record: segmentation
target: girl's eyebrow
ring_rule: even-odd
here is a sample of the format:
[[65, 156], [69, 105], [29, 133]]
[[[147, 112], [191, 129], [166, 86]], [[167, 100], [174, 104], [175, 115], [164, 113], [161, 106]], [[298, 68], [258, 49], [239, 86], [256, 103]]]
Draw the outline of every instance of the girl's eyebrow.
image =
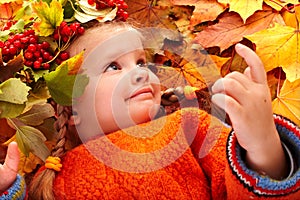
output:
[[136, 50], [140, 50], [144, 52], [140, 34], [137, 30], [127, 30], [117, 34], [116, 35], [105, 40], [95, 47], [87, 56], [82, 66], [86, 71], [86, 73], [91, 75], [99, 73], [99, 69], [103, 68], [119, 57], [125, 54]]

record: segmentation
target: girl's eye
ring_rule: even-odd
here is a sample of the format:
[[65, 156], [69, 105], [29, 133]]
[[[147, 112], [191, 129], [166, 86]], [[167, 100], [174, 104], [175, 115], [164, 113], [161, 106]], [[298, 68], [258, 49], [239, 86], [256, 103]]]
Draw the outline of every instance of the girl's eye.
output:
[[138, 61], [137, 64], [138, 67], [146, 67], [148, 65], [144, 62], [146, 61]]
[[119, 66], [115, 63], [112, 63], [108, 65], [104, 72], [115, 71], [116, 70], [120, 70]]

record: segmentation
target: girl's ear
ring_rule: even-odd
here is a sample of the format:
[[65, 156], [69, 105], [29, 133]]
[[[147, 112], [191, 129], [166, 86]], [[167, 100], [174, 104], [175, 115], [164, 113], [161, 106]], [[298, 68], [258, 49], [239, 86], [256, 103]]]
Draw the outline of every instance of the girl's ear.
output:
[[69, 119], [68, 124], [73, 126], [78, 125], [80, 124], [81, 120], [79, 116], [76, 111], [73, 110], [73, 115], [71, 115]]

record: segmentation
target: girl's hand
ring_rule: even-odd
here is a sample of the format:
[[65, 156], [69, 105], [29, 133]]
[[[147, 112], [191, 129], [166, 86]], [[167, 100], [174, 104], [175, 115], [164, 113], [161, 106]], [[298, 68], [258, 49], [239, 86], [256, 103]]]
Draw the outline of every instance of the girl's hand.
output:
[[0, 163], [0, 194], [8, 189], [14, 182], [16, 178], [18, 171], [18, 167], [20, 156], [20, 155], [17, 144], [16, 142], [11, 142], [8, 147], [8, 149], [4, 164], [2, 166]]
[[284, 177], [286, 174], [285, 156], [281, 144], [280, 139], [275, 127], [272, 114], [272, 108], [270, 92], [267, 83], [266, 75], [263, 64], [257, 55], [249, 48], [238, 43], [235, 48], [237, 53], [244, 58], [249, 67], [245, 70], [243, 74], [238, 72], [233, 72], [229, 74], [215, 83], [212, 88], [213, 94], [212, 101], [227, 112], [230, 118], [231, 122], [239, 143], [247, 152], [246, 159], [247, 164], [253, 169], [261, 173], [265, 173], [271, 177], [279, 179]]

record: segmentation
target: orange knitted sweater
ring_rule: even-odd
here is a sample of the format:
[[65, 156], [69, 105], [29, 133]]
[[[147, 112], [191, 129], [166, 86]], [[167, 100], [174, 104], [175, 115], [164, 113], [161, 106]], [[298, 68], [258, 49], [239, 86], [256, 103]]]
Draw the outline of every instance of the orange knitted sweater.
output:
[[[238, 152], [243, 152], [239, 148], [233, 133], [215, 118], [202, 111], [192, 108], [185, 108], [170, 115], [150, 122], [115, 132], [105, 136], [100, 136], [70, 151], [64, 156], [62, 161], [63, 167], [61, 172], [57, 173], [54, 183], [54, 191], [57, 199], [136, 199], [238, 199], [252, 199], [256, 198], [279, 199], [295, 199], [300, 197], [299, 192], [294, 192], [299, 189], [299, 177], [291, 186], [277, 180], [278, 184], [285, 184], [286, 188], [272, 188], [273, 180], [254, 174], [245, 167]], [[271, 183], [265, 188], [258, 185], [260, 178], [266, 179]]]

